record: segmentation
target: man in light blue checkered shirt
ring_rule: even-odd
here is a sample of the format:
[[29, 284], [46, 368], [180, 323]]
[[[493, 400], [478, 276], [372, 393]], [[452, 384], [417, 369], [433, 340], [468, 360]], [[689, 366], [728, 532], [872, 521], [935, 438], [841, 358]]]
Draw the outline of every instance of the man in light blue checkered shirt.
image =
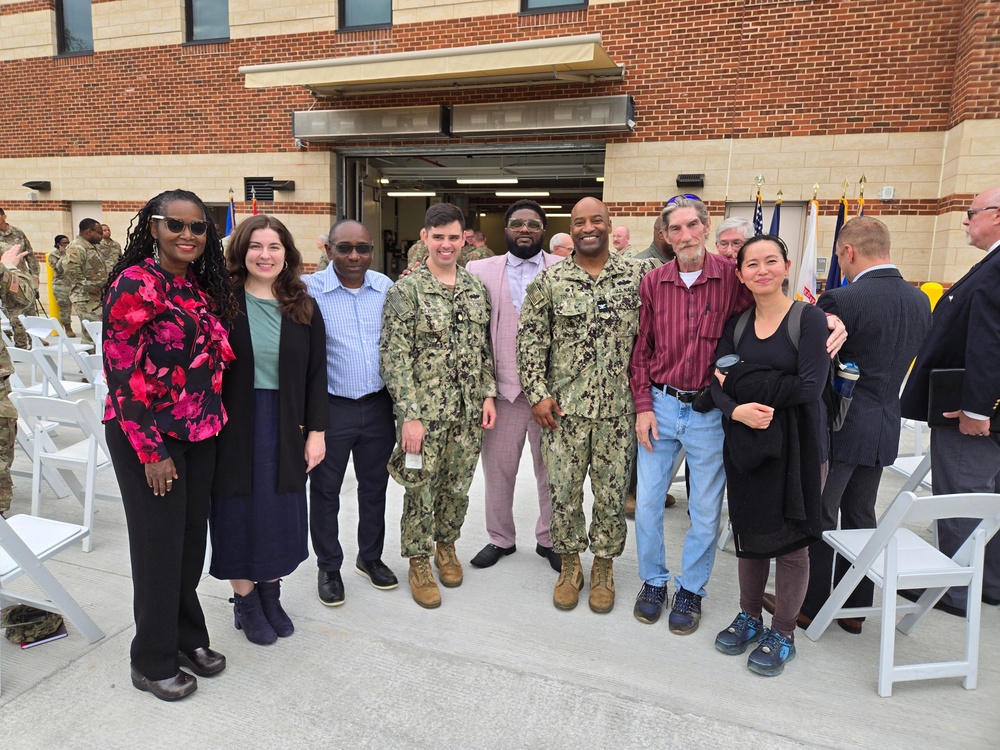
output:
[[319, 599], [327, 606], [338, 606], [344, 602], [344, 587], [340, 572], [344, 555], [339, 539], [340, 492], [349, 456], [353, 455], [359, 507], [358, 552], [354, 571], [367, 578], [376, 589], [393, 589], [399, 584], [393, 572], [381, 562], [385, 533], [385, 496], [388, 479], [387, 463], [395, 444], [395, 426], [392, 401], [379, 372], [379, 348], [383, 303], [392, 282], [387, 276], [369, 269], [374, 248], [368, 230], [358, 221], [344, 220], [332, 226], [325, 249], [331, 264], [320, 272], [303, 277], [309, 293], [316, 301], [326, 324], [329, 409], [329, 427], [326, 433], [326, 457], [310, 474], [310, 522], [312, 542], [317, 555]]

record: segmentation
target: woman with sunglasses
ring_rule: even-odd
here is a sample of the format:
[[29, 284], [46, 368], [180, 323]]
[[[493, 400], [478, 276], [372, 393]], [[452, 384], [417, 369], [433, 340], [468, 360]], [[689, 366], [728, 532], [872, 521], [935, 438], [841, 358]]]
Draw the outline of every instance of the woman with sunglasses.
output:
[[55, 235], [53, 249], [49, 252], [47, 260], [51, 273], [51, 283], [52, 293], [59, 310], [59, 320], [66, 333], [67, 337], [73, 338], [77, 336], [72, 328], [72, 304], [70, 296], [71, 286], [66, 282], [62, 265], [66, 249], [70, 243], [70, 239], [65, 235]]
[[107, 442], [122, 495], [129, 536], [136, 630], [131, 646], [132, 685], [165, 701], [180, 700], [196, 690], [197, 680], [180, 666], [199, 676], [213, 676], [225, 669], [225, 657], [209, 648], [209, 635], [196, 590], [204, 563], [211, 484], [216, 462], [216, 436], [228, 418], [222, 402], [222, 372], [234, 359], [224, 323], [238, 312], [224, 260], [221, 241], [202, 201], [192, 193], [176, 189], [156, 196], [140, 210], [130, 225], [124, 254], [114, 266], [104, 290], [103, 341], [104, 367], [109, 391], [104, 418]]
[[[736, 656], [755, 646], [748, 659], [749, 670], [765, 676], [777, 676], [795, 656], [794, 631], [808, 583], [809, 562], [807, 545], [821, 534], [821, 491], [829, 449], [827, 414], [823, 398], [831, 366], [826, 344], [829, 331], [824, 311], [805, 303], [792, 301], [781, 292], [790, 267], [786, 245], [776, 236], [760, 235], [747, 240], [737, 253], [737, 277], [753, 294], [755, 306], [728, 321], [717, 347], [718, 367], [711, 394], [724, 415], [724, 455], [730, 516], [737, 548], [741, 610], [729, 627], [717, 634], [716, 649]], [[763, 627], [762, 608], [771, 557], [776, 559], [775, 592], [776, 609], [769, 628]], [[728, 364], [723, 357], [736, 354]]]
[[308, 556], [308, 520], [305, 487], [307, 473], [324, 458], [328, 416], [325, 326], [320, 312], [301, 281], [302, 257], [285, 225], [273, 216], [256, 215], [241, 222], [230, 237], [226, 257], [239, 308], [229, 335], [236, 359], [223, 381], [223, 399], [231, 419], [221, 432], [211, 508], [212, 561], [210, 571], [214, 577], [231, 581], [235, 624], [253, 644], [265, 645], [292, 634], [294, 626], [280, 604], [280, 578], [291, 574]]

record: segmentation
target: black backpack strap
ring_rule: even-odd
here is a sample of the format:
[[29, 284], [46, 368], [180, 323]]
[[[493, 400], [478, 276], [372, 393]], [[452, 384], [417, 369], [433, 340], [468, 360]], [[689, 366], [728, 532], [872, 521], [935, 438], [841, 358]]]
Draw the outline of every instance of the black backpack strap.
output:
[[787, 331], [787, 337], [794, 350], [798, 352], [801, 333], [801, 322], [804, 310], [809, 303], [795, 299], [789, 313]]
[[748, 326], [754, 310], [754, 308], [750, 307], [741, 314], [737, 321], [734, 333], [734, 351], [738, 350], [740, 344]]

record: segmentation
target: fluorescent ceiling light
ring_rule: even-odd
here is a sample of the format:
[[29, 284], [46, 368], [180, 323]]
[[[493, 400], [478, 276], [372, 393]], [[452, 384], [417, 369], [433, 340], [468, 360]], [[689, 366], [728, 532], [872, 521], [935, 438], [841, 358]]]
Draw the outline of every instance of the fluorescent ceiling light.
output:
[[455, 180], [459, 184], [465, 185], [486, 184], [509, 184], [514, 185], [518, 184], [518, 178], [463, 178]]
[[560, 217], [567, 218], [571, 217], [571, 213], [550, 213], [546, 216], [550, 218], [555, 217]]
[[385, 194], [389, 197], [397, 198], [406, 197], [435, 197], [437, 192], [429, 191], [389, 191]]
[[561, 209], [562, 205], [560, 204], [558, 205], [540, 205], [541, 208], [546, 210], [551, 209]]
[[494, 193], [496, 197], [549, 197], [550, 193], [549, 191], [498, 191]]
[[486, 217], [487, 214], [482, 212], [480, 212], [479, 215], [479, 217]]
[[380, 184], [389, 184], [390, 182], [390, 180], [386, 178], [380, 178], [379, 181]]
[[595, 177], [596, 182], [601, 183], [605, 182], [604, 181], [604, 177], [602, 176], [598, 176], [600, 177]]

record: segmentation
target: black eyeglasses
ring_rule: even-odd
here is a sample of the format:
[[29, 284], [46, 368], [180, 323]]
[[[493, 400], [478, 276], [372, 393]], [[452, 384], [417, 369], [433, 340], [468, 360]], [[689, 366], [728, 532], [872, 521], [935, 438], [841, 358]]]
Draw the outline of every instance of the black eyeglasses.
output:
[[701, 202], [702, 200], [699, 196], [692, 194], [682, 194], [674, 196], [667, 201], [665, 205], [670, 205], [676, 202], [680, 199], [684, 199], [695, 200]]
[[209, 225], [207, 221], [184, 222], [178, 219], [157, 215], [152, 215], [151, 219], [164, 221], [168, 230], [173, 233], [180, 234], [186, 228], [190, 229], [191, 233], [197, 236], [201, 236], [206, 234]]
[[1000, 206], [987, 206], [987, 207], [968, 209], [966, 211], [967, 219], [971, 221], [975, 214], [984, 211], [988, 210], [992, 210], [1000, 208]]
[[372, 254], [374, 245], [365, 243], [354, 245], [345, 242], [336, 244], [334, 248], [337, 254], [343, 256], [349, 256], [352, 252], [356, 252], [361, 256], [368, 256]]
[[530, 231], [539, 231], [543, 229], [543, 222], [533, 219], [524, 220], [515, 218], [508, 221], [507, 228], [515, 231], [520, 230], [526, 226]]

